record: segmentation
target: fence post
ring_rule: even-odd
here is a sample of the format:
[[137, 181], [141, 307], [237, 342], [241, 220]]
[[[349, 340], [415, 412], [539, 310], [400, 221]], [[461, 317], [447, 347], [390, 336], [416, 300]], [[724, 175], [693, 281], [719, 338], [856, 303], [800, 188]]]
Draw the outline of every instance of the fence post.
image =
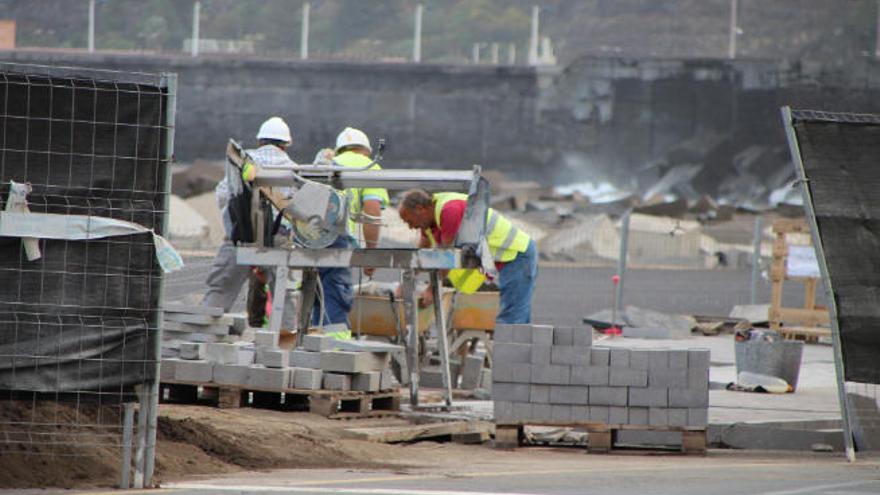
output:
[[760, 274], [761, 251], [763, 235], [763, 218], [759, 216], [755, 219], [754, 230], [751, 279], [750, 300], [750, 304], [755, 305], [758, 300], [758, 289]]
[[303, 60], [307, 60], [309, 56], [309, 33], [310, 11], [310, 3], [307, 2], [303, 4], [302, 11], [301, 41], [300, 50], [300, 58]]
[[93, 53], [95, 50], [95, 18], [96, 0], [89, 0], [88, 23], [88, 52]]
[[628, 251], [628, 242], [631, 211], [627, 211], [621, 219], [620, 238], [620, 250], [617, 265], [617, 274], [619, 277], [619, 282], [615, 288], [615, 305], [614, 309], [618, 315], [622, 315], [623, 288], [625, 279], [627, 253]]
[[413, 55], [413, 62], [418, 63], [421, 61], [421, 45], [422, 31], [423, 9], [423, 4], [418, 4], [415, 11], [414, 28]]
[[199, 54], [199, 39], [200, 35], [199, 31], [200, 27], [200, 7], [201, 3], [200, 0], [195, 0], [193, 4], [192, 34], [191, 37], [191, 56], [196, 58]]
[[122, 457], [119, 489], [130, 489], [131, 454], [132, 438], [134, 415], [134, 405], [131, 401], [124, 405], [123, 433], [122, 448]]

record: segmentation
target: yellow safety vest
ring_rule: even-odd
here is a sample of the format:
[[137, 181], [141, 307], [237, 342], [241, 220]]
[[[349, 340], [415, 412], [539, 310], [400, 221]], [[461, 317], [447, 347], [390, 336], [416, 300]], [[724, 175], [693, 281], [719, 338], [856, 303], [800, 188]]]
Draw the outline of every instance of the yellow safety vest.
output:
[[[346, 195], [350, 198], [350, 215], [348, 221], [347, 228], [348, 232], [353, 238], [357, 238], [357, 226], [352, 217], [361, 214], [363, 210], [363, 202], [364, 198], [373, 198], [379, 200], [383, 207], [387, 206], [390, 202], [387, 190], [380, 188], [350, 188], [345, 190]], [[335, 157], [333, 163], [338, 166], [342, 166], [352, 168], [359, 168], [368, 165], [372, 162], [372, 158], [353, 152], [345, 152]], [[381, 166], [377, 164], [369, 170], [381, 170]]]
[[[528, 249], [530, 238], [527, 234], [513, 225], [509, 220], [490, 208], [487, 213], [486, 237], [492, 257], [497, 262], [510, 262], [520, 253]], [[454, 269], [449, 271], [448, 278], [455, 288], [462, 293], [469, 294], [476, 292], [482, 285], [486, 278], [484, 274], [478, 269]], [[437, 193], [433, 195], [435, 206], [435, 224], [440, 226], [442, 209], [447, 202], [454, 200], [467, 200], [467, 195], [459, 193]], [[431, 230], [427, 229], [426, 234], [432, 246], [436, 246], [437, 242], [433, 237]]]

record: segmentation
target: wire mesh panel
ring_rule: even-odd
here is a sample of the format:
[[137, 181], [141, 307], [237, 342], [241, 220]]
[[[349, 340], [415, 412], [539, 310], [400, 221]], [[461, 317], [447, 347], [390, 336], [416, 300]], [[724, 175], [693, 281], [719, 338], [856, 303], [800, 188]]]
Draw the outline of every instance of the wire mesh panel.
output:
[[147, 229], [144, 233], [75, 240], [67, 239], [64, 232], [37, 241], [38, 257], [24, 238], [0, 236], [0, 458], [13, 455], [94, 456], [107, 460], [107, 449], [121, 447], [124, 403], [135, 400], [137, 390], [147, 390], [156, 379], [162, 278], [151, 231], [161, 235], [165, 227], [171, 135], [168, 80], [165, 76], [4, 64], [0, 64], [0, 209], [13, 210], [10, 192], [13, 183], [28, 184], [27, 205], [35, 226], [42, 222], [41, 214], [111, 218], [131, 222]]

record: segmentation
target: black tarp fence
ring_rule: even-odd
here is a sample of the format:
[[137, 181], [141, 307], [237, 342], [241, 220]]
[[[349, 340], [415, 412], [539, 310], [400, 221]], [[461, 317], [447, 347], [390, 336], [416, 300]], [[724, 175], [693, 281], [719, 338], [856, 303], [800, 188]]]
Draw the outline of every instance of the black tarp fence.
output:
[[[43, 258], [29, 262], [20, 238], [0, 237], [0, 391], [8, 391], [10, 399], [28, 391], [41, 398], [48, 392], [75, 396], [77, 402], [93, 399], [101, 403], [128, 400], [136, 385], [154, 381], [162, 272], [156, 261], [151, 233], [82, 241], [39, 240]], [[0, 209], [5, 207], [11, 181], [31, 184], [28, 205], [31, 212], [108, 217], [134, 222], [162, 234], [166, 212], [170, 158], [166, 148], [171, 130], [165, 120], [169, 89], [158, 75], [0, 64]]]

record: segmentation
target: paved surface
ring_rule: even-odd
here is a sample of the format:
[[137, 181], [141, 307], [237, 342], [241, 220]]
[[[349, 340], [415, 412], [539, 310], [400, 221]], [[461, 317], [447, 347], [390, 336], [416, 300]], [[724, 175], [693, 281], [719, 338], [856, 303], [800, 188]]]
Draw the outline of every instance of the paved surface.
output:
[[[577, 449], [522, 448], [512, 452], [499, 452], [486, 447], [452, 446], [437, 446], [452, 451], [440, 454], [444, 459], [458, 451], [470, 453], [466, 462], [463, 457], [455, 467], [442, 465], [432, 468], [366, 472], [347, 470], [293, 470], [237, 474], [218, 478], [166, 483], [164, 493], [183, 494], [236, 493], [388, 495], [543, 494], [589, 494], [642, 495], [657, 494], [696, 495], [808, 495], [812, 494], [845, 495], [872, 494], [880, 492], [880, 458], [864, 458], [853, 464], [848, 464], [838, 455], [813, 455], [734, 453], [713, 451], [706, 457], [623, 455], [586, 455]], [[82, 493], [119, 493], [91, 491]]]

